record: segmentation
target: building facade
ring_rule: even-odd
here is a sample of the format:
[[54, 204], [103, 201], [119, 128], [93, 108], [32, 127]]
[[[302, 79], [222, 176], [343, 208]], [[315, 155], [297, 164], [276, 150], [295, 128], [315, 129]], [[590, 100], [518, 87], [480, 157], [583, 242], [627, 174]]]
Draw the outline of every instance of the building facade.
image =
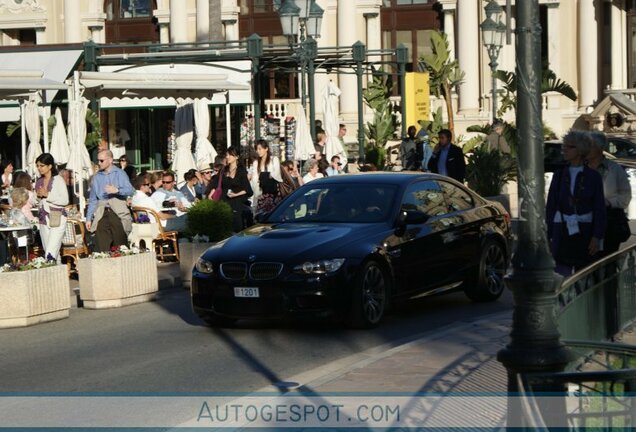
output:
[[[288, 40], [283, 36], [277, 10], [281, 0], [0, 0], [0, 43], [4, 46], [41, 46], [79, 43], [91, 39], [98, 43], [185, 43], [243, 39], [255, 33], [263, 37], [265, 44], [285, 44]], [[544, 122], [560, 136], [571, 127], [607, 129], [606, 115], [620, 113], [626, 121], [621, 125], [621, 132], [631, 133], [631, 119], [636, 117], [630, 103], [614, 104], [615, 96], [602, 104], [609, 89], [613, 95], [620, 94], [633, 104], [633, 89], [636, 85], [636, 0], [540, 0], [540, 20], [543, 30], [543, 58], [559, 78], [570, 84], [576, 91], [578, 101], [572, 101], [558, 94], [543, 95]], [[391, 48], [403, 43], [409, 51], [407, 70], [419, 70], [419, 56], [430, 51], [430, 31], [444, 30], [451, 45], [451, 53], [465, 73], [465, 79], [455, 93], [456, 131], [462, 135], [469, 125], [488, 123], [491, 118], [491, 77], [488, 54], [482, 44], [479, 24], [485, 19], [483, 0], [315, 0], [324, 10], [319, 47], [349, 46], [361, 40], [368, 50]], [[342, 92], [340, 99], [340, 117], [349, 127], [350, 138], [355, 139], [357, 123], [357, 91], [355, 75], [330, 73], [316, 75], [316, 95], [320, 95], [330, 80], [336, 82]], [[299, 98], [297, 76], [272, 71], [264, 92], [266, 112], [281, 117], [286, 114], [285, 105]], [[499, 56], [499, 70], [515, 71], [514, 32], [510, 44], [503, 47]], [[432, 98], [433, 110], [444, 102]], [[514, 28], [514, 0], [511, 0], [513, 11], [510, 24]], [[508, 112], [505, 119], [514, 120], [514, 112]], [[321, 116], [320, 104], [316, 104], [317, 116]], [[498, 1], [504, 7], [505, 0]]]

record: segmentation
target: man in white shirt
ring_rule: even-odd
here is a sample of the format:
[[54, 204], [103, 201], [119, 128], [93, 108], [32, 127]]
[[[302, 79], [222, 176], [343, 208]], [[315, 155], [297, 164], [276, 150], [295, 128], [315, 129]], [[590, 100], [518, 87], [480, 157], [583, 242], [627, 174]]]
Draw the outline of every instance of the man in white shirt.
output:
[[182, 192], [176, 189], [175, 186], [174, 174], [168, 171], [167, 171], [162, 174], [162, 187], [156, 190], [151, 196], [152, 199], [160, 209], [164, 209], [168, 207], [172, 209], [174, 207], [175, 214], [178, 216], [184, 215], [188, 208], [190, 208], [192, 204], [187, 199]]
[[[147, 176], [137, 176], [133, 182], [133, 186], [135, 187], [135, 193], [132, 199], [132, 207], [142, 207], [154, 210], [158, 213], [161, 225], [167, 230], [182, 232], [186, 229], [187, 215], [178, 216], [162, 212], [161, 209], [152, 198], [147, 195], [150, 190], [150, 184]], [[152, 215], [148, 215], [151, 223], [155, 223], [154, 217]]]

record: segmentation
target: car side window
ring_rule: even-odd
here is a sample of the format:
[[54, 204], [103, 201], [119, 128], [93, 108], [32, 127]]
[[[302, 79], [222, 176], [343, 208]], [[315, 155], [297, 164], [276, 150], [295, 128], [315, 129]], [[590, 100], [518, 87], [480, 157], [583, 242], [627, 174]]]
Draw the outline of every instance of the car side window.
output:
[[441, 188], [437, 182], [430, 180], [415, 183], [408, 186], [403, 197], [401, 208], [403, 210], [418, 210], [430, 216], [442, 215], [447, 213], [446, 205]]
[[440, 181], [441, 189], [443, 190], [449, 212], [453, 212], [457, 211], [466, 210], [474, 207], [474, 202], [472, 197], [469, 193], [457, 186], [448, 182]]

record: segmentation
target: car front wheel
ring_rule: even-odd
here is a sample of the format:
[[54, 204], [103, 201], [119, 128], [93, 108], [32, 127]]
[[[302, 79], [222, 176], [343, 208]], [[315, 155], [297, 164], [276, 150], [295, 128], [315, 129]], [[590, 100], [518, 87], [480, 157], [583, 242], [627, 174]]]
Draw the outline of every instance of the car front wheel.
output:
[[379, 324], [385, 313], [387, 301], [388, 285], [385, 273], [377, 263], [373, 261], [368, 261], [361, 270], [356, 284], [353, 290], [352, 308], [349, 320], [349, 325], [354, 328], [372, 328]]
[[491, 239], [486, 241], [482, 248], [478, 267], [475, 276], [465, 283], [464, 291], [471, 300], [480, 302], [493, 301], [500, 297], [504, 289], [504, 276], [507, 269], [507, 261], [504, 247], [497, 241]]

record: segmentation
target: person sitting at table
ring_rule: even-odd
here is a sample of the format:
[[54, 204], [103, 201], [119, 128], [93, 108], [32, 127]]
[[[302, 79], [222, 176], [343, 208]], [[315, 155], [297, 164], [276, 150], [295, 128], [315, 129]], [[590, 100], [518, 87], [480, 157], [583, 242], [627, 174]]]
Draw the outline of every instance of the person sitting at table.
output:
[[148, 178], [150, 185], [150, 189], [148, 195], [150, 196], [157, 190], [162, 187], [162, 177], [160, 172], [153, 172], [148, 174]]
[[179, 190], [175, 189], [174, 173], [166, 171], [162, 175], [162, 187], [156, 190], [151, 196], [159, 208], [168, 209], [175, 212], [177, 216], [183, 215], [191, 205], [191, 204]]
[[36, 196], [33, 190], [33, 181], [31, 177], [28, 173], [24, 172], [18, 172], [14, 178], [14, 188], [24, 188], [27, 192], [29, 197], [26, 205], [25, 203], [25, 209], [29, 208], [28, 209], [34, 221], [37, 219], [33, 215], [33, 206], [36, 202]]
[[191, 169], [184, 174], [184, 178], [186, 182], [180, 189], [180, 190], [184, 195], [187, 200], [191, 203], [195, 203], [197, 199], [197, 187], [199, 180], [197, 174], [197, 170]]
[[40, 236], [45, 253], [45, 257], [51, 256], [59, 262], [59, 254], [65, 231], [66, 219], [64, 208], [68, 203], [68, 194], [63, 178], [59, 176], [53, 156], [48, 153], [43, 153], [36, 158], [36, 167], [40, 175], [36, 182], [35, 188], [37, 197], [39, 201], [39, 212], [38, 216]]
[[0, 179], [0, 187], [3, 191], [8, 190], [12, 186], [13, 176], [13, 172], [14, 168], [13, 165], [13, 161], [8, 160], [0, 164], [0, 172], [2, 172]]
[[10, 215], [13, 219], [19, 221], [21, 225], [28, 225], [37, 221], [32, 212], [32, 204], [30, 198], [29, 191], [23, 187], [14, 187], [10, 195], [11, 205], [12, 207]]
[[[152, 198], [147, 195], [150, 189], [150, 185], [148, 176], [144, 176], [138, 175], [133, 181], [133, 185], [136, 191], [132, 199], [132, 207], [142, 207], [154, 210], [158, 213], [161, 225], [168, 230], [182, 232], [185, 230], [187, 219], [187, 215], [177, 216], [162, 212], [161, 209]], [[155, 223], [153, 215], [148, 215], [151, 223]]]

